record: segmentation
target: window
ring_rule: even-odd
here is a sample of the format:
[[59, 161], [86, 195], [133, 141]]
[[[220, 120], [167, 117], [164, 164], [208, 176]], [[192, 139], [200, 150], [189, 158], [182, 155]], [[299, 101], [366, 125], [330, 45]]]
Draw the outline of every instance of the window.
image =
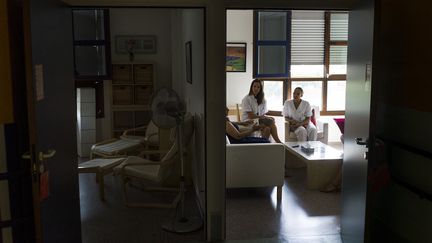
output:
[[[94, 9], [72, 9], [73, 17], [74, 56], [75, 74], [75, 79], [101, 79], [109, 77], [110, 50], [109, 39], [107, 22], [108, 10]], [[108, 40], [105, 39], [108, 35]]]
[[290, 13], [289, 11], [260, 11], [254, 13], [257, 20], [255, 26], [256, 31], [255, 34], [254, 57], [254, 76], [259, 77], [287, 77], [289, 72], [288, 66], [289, 60], [289, 39]]
[[331, 80], [333, 81], [328, 81], [327, 96], [327, 110], [332, 111], [341, 111], [345, 109], [345, 107], [346, 81], [335, 81]]
[[322, 97], [323, 97], [322, 93], [323, 81], [292, 81], [291, 86], [292, 84], [292, 90], [296, 87], [300, 87], [304, 90], [304, 94], [302, 98], [308, 101], [311, 105], [318, 106], [320, 107], [320, 110], [322, 110]]
[[324, 73], [324, 26], [324, 11], [292, 11], [291, 42], [291, 78], [308, 77], [323, 77]]
[[[286, 13], [287, 19], [281, 18], [271, 21], [269, 19], [270, 13], [282, 13], [270, 11], [256, 11], [254, 31], [256, 37], [254, 41], [257, 53], [254, 57], [254, 64], [258, 65], [257, 72], [254, 72], [254, 77], [264, 81], [264, 90], [270, 111], [281, 111], [284, 100], [291, 98], [292, 90], [296, 87], [302, 87], [305, 93], [303, 98], [313, 105], [319, 106], [322, 114], [344, 114], [347, 60], [348, 28], [348, 12], [292, 10]], [[269, 39], [276, 42], [272, 46], [277, 46], [278, 50], [269, 48]], [[284, 57], [282, 46], [289, 49]], [[285, 68], [288, 72], [274, 74]], [[287, 43], [281, 41], [287, 33]], [[282, 88], [282, 91], [276, 92], [275, 87]], [[260, 51], [266, 47], [264, 56]], [[287, 26], [287, 31], [281, 26]], [[261, 40], [267, 39], [267, 43]], [[278, 40], [279, 46], [275, 44]], [[285, 25], [280, 22], [285, 21]]]
[[280, 110], [280, 107], [283, 106], [283, 96], [284, 98], [283, 92], [284, 88], [283, 87], [283, 82], [277, 81], [264, 80], [263, 83], [263, 90], [265, 90], [265, 95], [267, 103], [267, 106], [268, 110]]
[[100, 118], [104, 117], [104, 97], [103, 80], [111, 77], [111, 57], [109, 36], [109, 14], [108, 10], [98, 9], [72, 9], [73, 31], [73, 36], [75, 79], [76, 88], [90, 87], [95, 89], [96, 95], [96, 117]]

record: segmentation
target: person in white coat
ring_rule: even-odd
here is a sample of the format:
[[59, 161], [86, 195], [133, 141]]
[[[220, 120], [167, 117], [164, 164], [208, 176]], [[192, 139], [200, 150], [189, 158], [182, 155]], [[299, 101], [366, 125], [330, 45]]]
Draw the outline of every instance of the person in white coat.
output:
[[300, 99], [303, 95], [303, 89], [299, 87], [294, 89], [293, 95], [293, 99], [285, 101], [283, 110], [282, 114], [289, 123], [290, 130], [296, 134], [298, 141], [313, 141], [317, 140], [317, 130], [314, 124], [310, 120], [312, 114], [312, 110], [310, 105], [307, 101]]
[[281, 143], [277, 132], [277, 128], [275, 124], [274, 118], [266, 115], [268, 111], [265, 98], [264, 99], [264, 94], [261, 81], [257, 79], [252, 81], [250, 88], [249, 94], [245, 96], [242, 100], [242, 111], [241, 120], [244, 121], [258, 119], [259, 124], [265, 128], [266, 127], [270, 128], [270, 133], [273, 138], [277, 143]]

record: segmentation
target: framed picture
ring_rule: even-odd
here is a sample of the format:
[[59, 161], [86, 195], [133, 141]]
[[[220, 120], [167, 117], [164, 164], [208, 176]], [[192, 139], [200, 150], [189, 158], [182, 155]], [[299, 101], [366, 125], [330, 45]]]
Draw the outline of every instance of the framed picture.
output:
[[246, 43], [240, 43], [228, 42], [226, 45], [226, 71], [229, 72], [246, 72]]
[[192, 43], [193, 42], [189, 41], [185, 43], [185, 47], [186, 67], [186, 81], [191, 84], [192, 84]]
[[134, 36], [126, 35], [116, 35], [115, 38], [115, 47], [116, 53], [133, 53], [152, 54], [156, 53], [157, 49], [156, 42], [156, 36], [152, 35], [132, 35]]

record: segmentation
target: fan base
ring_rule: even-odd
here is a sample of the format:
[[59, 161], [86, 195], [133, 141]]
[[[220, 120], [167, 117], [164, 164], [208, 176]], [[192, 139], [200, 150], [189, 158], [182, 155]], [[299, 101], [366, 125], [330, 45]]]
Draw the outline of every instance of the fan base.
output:
[[203, 223], [201, 219], [197, 217], [185, 218], [187, 217], [181, 217], [177, 218], [176, 216], [176, 218], [163, 224], [162, 228], [167, 231], [177, 233], [187, 233], [199, 230], [202, 227]]

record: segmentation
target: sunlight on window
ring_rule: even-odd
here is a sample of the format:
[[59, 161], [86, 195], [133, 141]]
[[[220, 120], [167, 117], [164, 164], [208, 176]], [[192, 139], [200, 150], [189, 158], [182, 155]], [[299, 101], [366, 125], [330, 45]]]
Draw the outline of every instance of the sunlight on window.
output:
[[345, 64], [336, 65], [330, 64], [329, 69], [329, 74], [331, 75], [335, 75], [340, 74], [345, 75], [347, 70], [347, 65]]
[[328, 81], [327, 100], [327, 110], [332, 111], [338, 111], [345, 110], [345, 105], [346, 85], [346, 81]]
[[347, 46], [331, 46], [330, 49], [330, 60], [329, 73], [330, 75], [335, 74], [346, 74], [347, 62]]
[[321, 111], [322, 109], [322, 81], [293, 81], [291, 86], [292, 90], [291, 93], [296, 87], [300, 87], [303, 89], [304, 93], [302, 99], [307, 101], [313, 106], [319, 106]]
[[348, 13], [331, 13], [330, 28], [330, 37], [331, 41], [347, 41], [348, 39], [348, 19], [349, 21]]
[[291, 75], [291, 77], [295, 78], [306, 77], [323, 77], [324, 75], [324, 65], [291, 65], [291, 71], [290, 69]]
[[277, 111], [281, 111], [283, 106], [283, 81], [264, 81], [264, 89], [265, 97], [267, 102], [267, 106], [268, 110]]

